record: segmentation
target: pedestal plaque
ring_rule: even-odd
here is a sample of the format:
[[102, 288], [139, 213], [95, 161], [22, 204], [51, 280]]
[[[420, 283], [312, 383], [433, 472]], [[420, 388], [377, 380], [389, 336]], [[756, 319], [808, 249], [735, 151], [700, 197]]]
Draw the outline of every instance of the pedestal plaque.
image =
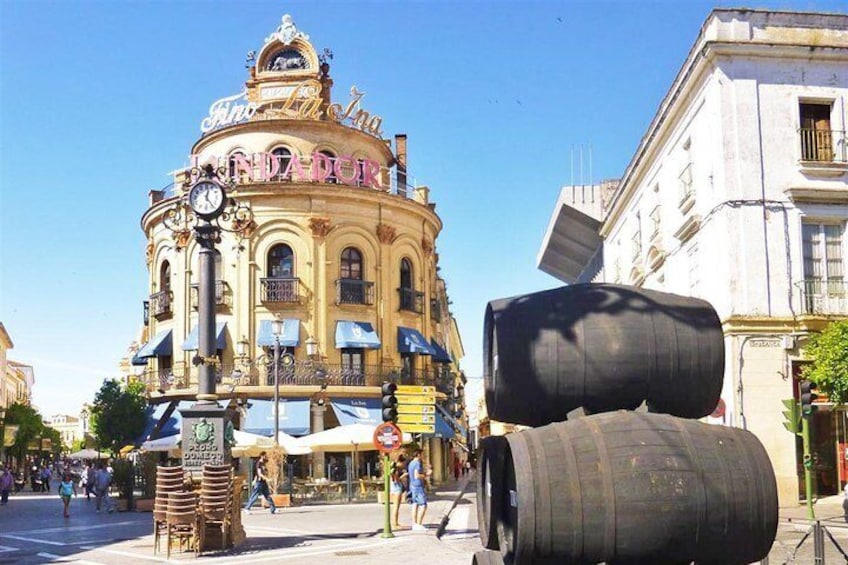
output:
[[201, 472], [204, 464], [221, 465], [231, 463], [232, 427], [226, 408], [215, 405], [196, 405], [189, 408], [180, 410], [182, 417], [182, 440], [183, 466], [186, 471], [193, 472]]

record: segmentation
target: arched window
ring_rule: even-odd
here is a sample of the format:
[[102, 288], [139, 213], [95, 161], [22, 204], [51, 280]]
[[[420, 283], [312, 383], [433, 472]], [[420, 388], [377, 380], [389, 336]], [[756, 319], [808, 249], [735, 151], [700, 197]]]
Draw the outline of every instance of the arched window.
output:
[[277, 244], [272, 247], [268, 254], [268, 266], [267, 271], [272, 278], [291, 278], [295, 275], [294, 264], [294, 255], [290, 246], [286, 244]]
[[337, 282], [337, 304], [371, 304], [373, 300], [372, 288], [373, 284], [363, 281], [362, 255], [358, 249], [349, 246], [342, 251], [340, 263], [340, 278]]
[[169, 291], [171, 287], [171, 269], [169, 261], [163, 261], [160, 267], [159, 278], [159, 289], [162, 291]]
[[[227, 170], [229, 178], [237, 182], [241, 182], [242, 178], [241, 177], [247, 174], [244, 169], [244, 165], [237, 167], [237, 161], [242, 160], [247, 161], [245, 154], [241, 151], [236, 151], [231, 153], [228, 159], [228, 163]], [[236, 174], [241, 172], [241, 175]]]
[[340, 278], [347, 279], [362, 280], [362, 257], [361, 253], [357, 248], [349, 247], [342, 251], [340, 266]]
[[423, 297], [415, 291], [413, 279], [413, 270], [411, 262], [408, 258], [402, 258], [400, 266], [400, 286], [398, 290], [400, 303], [400, 310], [419, 312], [423, 311], [420, 302]]
[[[275, 157], [279, 165], [279, 169], [278, 178], [282, 179], [292, 159], [292, 152], [288, 149], [284, 147], [278, 147], [273, 150], [272, 153]], [[293, 180], [290, 177], [289, 180]]]
[[330, 160], [330, 173], [326, 178], [324, 182], [331, 183], [338, 183], [338, 179], [335, 175], [334, 165], [335, 167], [336, 156], [329, 152], [330, 151], [320, 151], [319, 153], [329, 158]]

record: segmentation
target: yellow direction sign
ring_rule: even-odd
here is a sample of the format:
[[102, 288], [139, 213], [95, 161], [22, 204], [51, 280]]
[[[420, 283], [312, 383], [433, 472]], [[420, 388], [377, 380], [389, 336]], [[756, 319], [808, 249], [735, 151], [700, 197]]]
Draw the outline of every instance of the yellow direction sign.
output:
[[397, 420], [399, 424], [435, 424], [435, 414], [398, 414]]
[[435, 414], [435, 406], [431, 404], [415, 405], [403, 405], [399, 404], [397, 407], [398, 414]]
[[402, 385], [397, 386], [396, 394], [401, 395], [415, 395], [420, 394], [431, 395], [435, 395], [435, 387], [433, 386]]
[[399, 405], [431, 405], [435, 404], [435, 394], [423, 395], [407, 395], [395, 394]]
[[426, 433], [431, 434], [435, 432], [435, 428], [434, 424], [401, 424], [400, 426], [403, 431], [409, 433]]

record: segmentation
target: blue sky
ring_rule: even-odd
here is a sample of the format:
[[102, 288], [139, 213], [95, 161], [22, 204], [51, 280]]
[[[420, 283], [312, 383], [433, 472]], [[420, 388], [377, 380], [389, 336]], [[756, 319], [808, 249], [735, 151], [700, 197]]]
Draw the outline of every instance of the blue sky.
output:
[[[149, 191], [168, 184], [168, 172], [184, 165], [211, 102], [242, 90], [246, 52], [259, 48], [287, 12], [317, 48], [331, 48], [335, 99], [345, 101], [351, 85], [366, 93], [362, 107], [383, 117], [383, 135], [408, 134], [410, 175], [429, 188], [445, 227], [435, 245], [467, 353], [462, 366], [471, 379], [481, 376], [482, 316], [488, 300], [560, 286], [557, 280], [536, 270], [536, 256], [560, 186], [581, 179], [577, 152], [584, 147], [584, 182], [621, 175], [712, 6], [739, 6], [741, 2], [562, 1], [558, 2], [153, 2], [81, 1], [55, 2], [6, 0], [0, 3], [0, 317], [15, 344], [9, 358], [35, 367], [34, 401], [44, 414], [76, 413], [83, 402], [90, 401], [103, 378], [118, 375], [118, 362], [139, 332], [148, 286], [140, 221]], [[759, 1], [747, 7], [846, 12], [845, 1]], [[591, 178], [587, 159], [592, 146]]]

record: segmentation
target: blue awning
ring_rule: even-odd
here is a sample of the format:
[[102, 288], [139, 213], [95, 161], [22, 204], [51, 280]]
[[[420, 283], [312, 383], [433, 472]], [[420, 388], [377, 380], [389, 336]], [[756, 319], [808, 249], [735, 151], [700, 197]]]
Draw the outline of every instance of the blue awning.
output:
[[378, 349], [382, 346], [380, 340], [371, 324], [366, 322], [344, 321], [337, 321], [336, 332], [336, 348], [365, 348]]
[[[196, 324], [185, 341], [182, 345], [182, 349], [185, 351], [193, 351], [198, 350], [199, 330], [199, 325]], [[216, 322], [216, 349], [221, 350], [226, 349], [226, 322]]]
[[433, 339], [431, 339], [430, 343], [435, 352], [432, 357], [432, 361], [442, 363], [451, 363], [452, 359], [446, 350], [442, 347]]
[[[296, 347], [299, 345], [300, 323], [299, 319], [283, 319], [283, 333], [280, 337], [280, 345], [286, 347]], [[273, 334], [272, 320], [261, 320], [257, 340], [259, 346], [270, 347], [275, 344], [275, 337]]]
[[165, 330], [158, 333], [154, 338], [150, 340], [136, 353], [135, 357], [140, 360], [156, 356], [168, 356], [172, 355], [172, 330]]
[[333, 399], [331, 402], [333, 410], [341, 425], [360, 424], [376, 425], [382, 423], [382, 418], [381, 399], [377, 398], [345, 398], [343, 399]]
[[462, 436], [466, 437], [467, 433], [465, 427], [460, 424], [442, 405], [436, 404], [437, 412], [439, 412], [444, 419], [452, 425], [453, 429]]
[[[139, 444], [150, 439], [154, 439], [172, 436], [180, 433], [181, 429], [182, 416], [179, 412], [180, 408], [185, 408], [189, 407], [194, 403], [191, 401], [182, 401], [180, 402], [166, 402], [156, 405], [150, 405], [146, 408], [145, 413], [147, 419], [145, 429], [140, 438], [136, 443]], [[157, 423], [161, 420], [172, 403], [176, 406], [167, 419], [162, 424], [156, 438], [149, 437]]]
[[397, 327], [398, 332], [397, 336], [398, 342], [398, 351], [402, 353], [417, 353], [425, 355], [434, 355], [436, 352], [423, 335], [415, 329], [403, 327]]
[[435, 431], [433, 435], [434, 437], [450, 439], [454, 437], [455, 433], [452, 427], [447, 422], [440, 411], [437, 410], [435, 421]]
[[[279, 402], [279, 430], [293, 436], [301, 436], [309, 434], [310, 430], [309, 411], [310, 400], [306, 398], [285, 399], [281, 398]], [[274, 436], [274, 411], [273, 400], [262, 400], [250, 399], [247, 417], [243, 429], [247, 432], [270, 437]]]
[[147, 365], [147, 359], [138, 357], [138, 352], [132, 357], [131, 362], [131, 364], [135, 366], [143, 366]]

